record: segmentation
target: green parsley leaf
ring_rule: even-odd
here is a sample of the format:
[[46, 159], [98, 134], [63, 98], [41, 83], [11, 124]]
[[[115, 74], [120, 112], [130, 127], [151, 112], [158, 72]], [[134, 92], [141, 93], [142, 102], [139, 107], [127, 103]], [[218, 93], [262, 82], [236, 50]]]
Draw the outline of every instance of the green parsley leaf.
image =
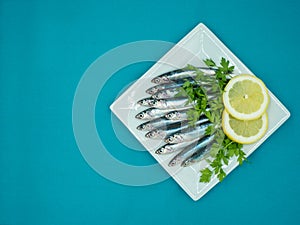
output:
[[215, 62], [211, 59], [206, 59], [202, 61], [209, 67], [215, 67], [216, 66]]
[[200, 182], [207, 183], [210, 181], [213, 174], [213, 172], [208, 168], [204, 168], [206, 169], [201, 170]]

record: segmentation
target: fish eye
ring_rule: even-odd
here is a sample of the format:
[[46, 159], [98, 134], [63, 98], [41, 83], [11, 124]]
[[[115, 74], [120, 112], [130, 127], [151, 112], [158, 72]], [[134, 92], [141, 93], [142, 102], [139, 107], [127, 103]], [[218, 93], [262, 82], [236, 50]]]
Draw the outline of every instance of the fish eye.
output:
[[169, 165], [174, 166], [176, 164], [175, 160], [169, 163], [171, 164]]
[[163, 150], [161, 149], [159, 149], [155, 152], [159, 154], [163, 152]]
[[143, 130], [144, 128], [144, 126], [142, 125], [140, 125], [138, 126], [137, 127], [138, 130]]

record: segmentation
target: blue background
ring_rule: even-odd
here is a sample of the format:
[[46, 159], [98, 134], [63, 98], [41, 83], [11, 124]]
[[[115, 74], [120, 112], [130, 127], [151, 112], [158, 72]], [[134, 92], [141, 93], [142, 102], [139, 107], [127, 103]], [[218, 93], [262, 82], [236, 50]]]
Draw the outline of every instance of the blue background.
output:
[[[299, 192], [300, 188], [299, 171], [300, 152], [298, 142], [300, 133], [299, 80], [299, 66], [300, 4], [295, 0], [288, 0], [271, 2], [266, 0], [238, 1], [231, 0], [223, 1], [124, 1], [34, 1], [0, 0], [0, 193], [0, 224], [28, 224], [32, 225], [55, 224], [238, 224], [300, 224]], [[291, 118], [262, 145], [250, 158], [251, 163], [238, 168], [198, 202], [192, 201], [172, 179], [151, 186], [139, 187], [124, 186], [108, 181], [90, 168], [79, 152], [72, 132], [72, 103], [76, 86], [87, 67], [98, 57], [114, 47], [129, 42], [148, 39], [177, 42], [200, 22], [205, 23], [249, 68], [263, 79], [270, 89], [292, 113]], [[101, 135], [108, 140], [104, 145], [120, 160], [137, 165], [147, 165], [155, 162], [147, 152], [136, 152], [125, 147], [116, 138], [111, 127], [109, 105], [123, 87], [143, 74], [152, 64], [142, 63], [121, 70], [112, 78], [103, 91], [106, 97], [102, 106], [97, 105], [101, 119], [97, 118], [97, 125], [105, 130]]]

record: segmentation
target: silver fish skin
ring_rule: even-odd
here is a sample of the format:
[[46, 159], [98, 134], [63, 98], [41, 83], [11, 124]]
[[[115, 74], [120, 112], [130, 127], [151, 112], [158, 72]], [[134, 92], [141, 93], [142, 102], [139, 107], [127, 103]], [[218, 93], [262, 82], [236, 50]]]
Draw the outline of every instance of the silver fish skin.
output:
[[[151, 80], [152, 83], [158, 84], [169, 83], [173, 82], [177, 80], [196, 76], [196, 73], [193, 71], [191, 71], [183, 69], [177, 69], [163, 74], [156, 77]], [[198, 67], [199, 70], [208, 75], [213, 75], [215, 74], [215, 70], [207, 67]]]
[[167, 109], [168, 110], [153, 108], [153, 107], [148, 109], [147, 109], [139, 113], [135, 116], [136, 119], [145, 120], [152, 120], [163, 116], [171, 110]]
[[[178, 110], [170, 111], [165, 114], [165, 116], [167, 119], [175, 121], [180, 120], [187, 120], [188, 118], [188, 113], [192, 108], [193, 107], [181, 110]], [[211, 110], [209, 109], [211, 108], [207, 108], [207, 111]], [[203, 115], [202, 113], [201, 115]]]
[[170, 89], [182, 87], [183, 84], [187, 81], [188, 81], [192, 84], [200, 85], [207, 90], [210, 90], [211, 88], [211, 83], [209, 82], [204, 82], [204, 81], [200, 83], [196, 82], [193, 77], [187, 77], [189, 78], [179, 79], [173, 82], [169, 83], [164, 83], [153, 86], [147, 89], [146, 92], [148, 94], [153, 95], [160, 91], [168, 89]]
[[167, 143], [172, 144], [173, 144], [185, 142], [194, 140], [194, 139], [203, 137], [204, 135], [205, 137], [205, 132], [208, 126], [212, 125], [211, 124], [210, 122], [206, 122], [195, 126], [196, 127], [192, 127], [185, 129], [184, 129], [177, 133], [175, 133], [163, 140]]
[[169, 163], [168, 166], [172, 167], [180, 164], [187, 158], [191, 156], [197, 152], [202, 150], [204, 148], [213, 140], [214, 136], [205, 136], [199, 140], [194, 142], [186, 147], [174, 157], [172, 159]]
[[181, 166], [183, 167], [187, 167], [192, 165], [196, 163], [201, 161], [202, 160], [207, 156], [211, 149], [212, 143], [213, 141], [211, 142], [206, 146], [200, 150], [195, 153], [191, 156], [187, 158], [182, 162]]
[[[151, 130], [150, 132], [146, 133], [145, 137], [155, 139], [163, 139], [167, 137], [169, 137], [175, 134], [176, 133], [183, 131], [181, 130], [186, 130], [190, 128], [190, 126], [187, 120], [182, 120], [184, 121], [173, 121], [173, 123], [167, 123], [164, 125], [157, 128]], [[203, 116], [199, 118], [195, 125], [199, 125], [204, 123], [208, 121], [208, 118], [204, 116]]]
[[152, 95], [152, 98], [157, 99], [161, 99], [172, 98], [176, 97], [176, 96], [179, 92], [179, 88], [177, 87], [173, 88], [170, 88], [161, 90]]
[[[151, 96], [154, 99], [166, 99], [178, 97], [176, 95], [180, 92], [180, 88], [179, 87], [175, 87], [173, 88], [169, 88], [161, 90], [157, 92]], [[209, 98], [213, 98], [219, 94], [220, 96], [221, 94], [221, 92], [217, 93], [218, 92], [211, 92], [212, 88], [213, 87], [209, 86], [202, 85], [202, 89], [203, 88], [207, 91], [208, 97]]]
[[193, 142], [182, 142], [184, 143], [172, 144], [166, 144], [155, 151], [155, 153], [161, 155], [170, 154], [181, 150], [185, 147], [191, 144]]
[[164, 74], [158, 76], [152, 79], [151, 82], [157, 84], [162, 84], [169, 83], [173, 82], [177, 80], [187, 78], [194, 77], [196, 76], [194, 72], [195, 71], [188, 71], [180, 69], [172, 71], [171, 71]]
[[188, 111], [192, 108], [188, 108], [188, 109], [181, 110], [177, 110], [166, 113], [165, 116], [167, 119], [175, 121], [176, 120], [187, 120], [188, 118]]
[[[185, 81], [186, 80], [181, 80], [175, 83], [159, 84], [151, 87], [146, 90], [146, 93], [152, 95], [153, 95], [158, 92], [166, 89], [177, 88], [181, 87]], [[190, 82], [194, 83], [196, 81], [191, 80]]]
[[154, 100], [154, 99], [150, 97], [151, 98], [145, 98], [138, 101], [137, 103], [142, 106], [149, 106], [147, 107], [151, 106], [151, 104]]
[[163, 139], [168, 136], [174, 133], [175, 132], [180, 131], [178, 130], [183, 129], [180, 126], [179, 127], [171, 129], [156, 129], [152, 130], [145, 134], [145, 137], [153, 139]]
[[137, 127], [138, 130], [143, 131], [151, 131], [155, 129], [167, 130], [171, 129], [178, 128], [182, 127], [183, 123], [188, 122], [178, 121], [174, 121], [168, 120], [164, 117], [159, 117], [159, 118], [143, 123], [138, 126]]
[[163, 109], [170, 109], [187, 108], [192, 106], [196, 103], [194, 102], [188, 103], [188, 98], [171, 98], [167, 99], [155, 99], [152, 103], [151, 101], [151, 106], [156, 108]]

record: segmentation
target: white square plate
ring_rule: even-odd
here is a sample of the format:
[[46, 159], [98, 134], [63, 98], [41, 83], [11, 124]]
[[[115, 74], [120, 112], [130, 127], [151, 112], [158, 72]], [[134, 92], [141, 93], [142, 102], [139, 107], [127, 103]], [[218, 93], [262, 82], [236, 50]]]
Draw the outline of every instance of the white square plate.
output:
[[[204, 66], [202, 60], [206, 58], [212, 58], [215, 62], [219, 62], [222, 57], [228, 59], [235, 68], [234, 74], [244, 73], [253, 74], [204, 24], [200, 23], [152, 67], [138, 80], [121, 95], [110, 107], [113, 112], [125, 125], [130, 131], [142, 144], [149, 152], [185, 191], [195, 201], [199, 199], [220, 181], [215, 177], [208, 184], [199, 183], [200, 171], [203, 167], [207, 166], [207, 162], [204, 161], [192, 166], [184, 168], [180, 167], [169, 167], [168, 162], [175, 155], [157, 155], [154, 151], [159, 147], [163, 145], [162, 141], [146, 139], [144, 133], [135, 128], [143, 122], [134, 118], [136, 114], [145, 109], [135, 103], [142, 98], [150, 97], [144, 91], [154, 85], [150, 81], [152, 78], [165, 72], [178, 68], [182, 68], [189, 64], [196, 66]], [[255, 144], [249, 145], [244, 145], [243, 149], [248, 157], [253, 152], [277, 129], [289, 118], [290, 114], [287, 109], [283, 106], [275, 96], [270, 91], [270, 104], [268, 109], [269, 117], [269, 127], [267, 132], [263, 138]], [[238, 164], [235, 159], [230, 161], [229, 165], [224, 169], [227, 174], [231, 172]]]

